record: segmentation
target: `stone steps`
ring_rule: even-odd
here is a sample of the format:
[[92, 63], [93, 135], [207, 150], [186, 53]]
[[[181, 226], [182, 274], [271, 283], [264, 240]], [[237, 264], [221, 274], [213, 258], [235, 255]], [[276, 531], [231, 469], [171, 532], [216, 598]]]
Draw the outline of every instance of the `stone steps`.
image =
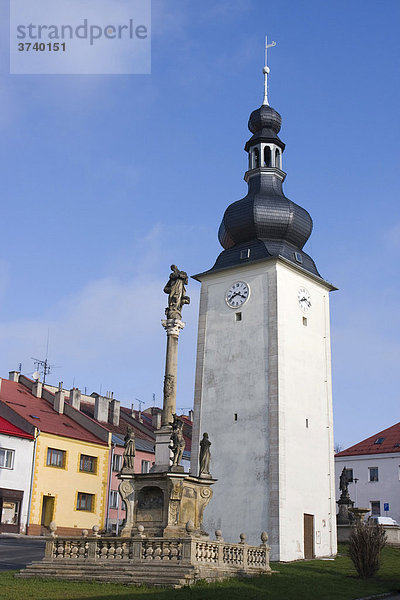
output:
[[107, 582], [126, 583], [137, 585], [142, 585], [179, 587], [193, 583], [198, 577], [195, 567], [188, 565], [177, 565], [154, 563], [135, 563], [120, 564], [84, 563], [68, 561], [68, 563], [39, 561], [30, 564], [16, 576], [22, 578], [30, 578], [35, 577], [86, 581], [91, 580]]

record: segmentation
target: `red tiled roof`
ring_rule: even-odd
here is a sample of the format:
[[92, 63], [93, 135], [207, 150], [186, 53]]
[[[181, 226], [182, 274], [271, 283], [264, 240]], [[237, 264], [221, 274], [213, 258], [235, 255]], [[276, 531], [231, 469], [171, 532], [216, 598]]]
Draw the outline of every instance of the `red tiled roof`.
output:
[[31, 434], [27, 433], [7, 420], [0, 416], [0, 432], [7, 435], [25, 438], [33, 440], [35, 438]]
[[[151, 430], [147, 433], [143, 431], [133, 423], [124, 419], [124, 412], [126, 415], [130, 414], [130, 410], [125, 408], [125, 410], [121, 407], [121, 415], [120, 421], [118, 427], [109, 422], [100, 424], [109, 431], [119, 436], [123, 439], [127, 432], [127, 427], [132, 427], [135, 437], [150, 441], [154, 443], [154, 435], [152, 435]], [[94, 404], [87, 402], [81, 401], [80, 409], [83, 413], [92, 418], [94, 418]]]
[[104, 445], [108, 445], [106, 443], [77, 423], [65, 414], [60, 414], [54, 411], [50, 403], [44, 399], [35, 397], [24, 385], [3, 378], [0, 393], [0, 401], [4, 403], [15, 412], [42, 431], [47, 433], [99, 444]]
[[359, 455], [380, 454], [400, 452], [400, 422], [390, 427], [334, 455], [337, 457]]

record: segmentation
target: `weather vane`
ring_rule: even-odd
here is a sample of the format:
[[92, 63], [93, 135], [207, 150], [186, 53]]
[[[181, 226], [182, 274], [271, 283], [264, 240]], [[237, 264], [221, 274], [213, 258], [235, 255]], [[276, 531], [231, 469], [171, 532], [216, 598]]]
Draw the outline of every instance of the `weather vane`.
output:
[[269, 45], [267, 41], [267, 37], [266, 35], [265, 42], [265, 65], [263, 69], [264, 77], [264, 98], [263, 105], [265, 105], [269, 106], [268, 97], [268, 83], [267, 81], [270, 70], [267, 64], [267, 49], [276, 46], [276, 41], [272, 41]]

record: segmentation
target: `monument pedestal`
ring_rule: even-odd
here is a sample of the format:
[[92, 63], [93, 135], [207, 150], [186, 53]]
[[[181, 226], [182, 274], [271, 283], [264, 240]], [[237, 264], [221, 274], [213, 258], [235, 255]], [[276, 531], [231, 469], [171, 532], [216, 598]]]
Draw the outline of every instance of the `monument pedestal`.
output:
[[142, 526], [141, 532], [147, 537], [164, 537], [175, 538], [188, 536], [208, 538], [208, 534], [202, 530], [203, 511], [211, 499], [212, 495], [211, 485], [217, 480], [194, 477], [184, 473], [170, 471], [157, 473], [143, 474], [128, 473], [124, 470], [118, 475], [121, 480], [119, 490], [127, 508], [125, 524], [121, 532], [121, 537], [129, 537], [138, 535], [138, 527]]
[[351, 517], [349, 515], [349, 509], [351, 510], [354, 505], [354, 501], [351, 500], [350, 497], [340, 498], [337, 502], [339, 509], [337, 516], [337, 525], [349, 525], [351, 521]]
[[171, 442], [171, 434], [172, 430], [171, 426], [167, 425], [156, 431], [155, 456], [155, 463], [151, 469], [151, 473], [163, 472], [167, 472], [170, 468], [172, 453], [170, 448]]

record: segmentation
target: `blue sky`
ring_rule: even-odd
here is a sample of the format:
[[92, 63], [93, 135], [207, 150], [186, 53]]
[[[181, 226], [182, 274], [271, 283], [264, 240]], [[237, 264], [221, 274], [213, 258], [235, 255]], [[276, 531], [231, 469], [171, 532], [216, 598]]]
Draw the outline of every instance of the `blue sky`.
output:
[[[44, 357], [50, 328], [49, 360], [58, 366], [48, 380], [104, 392], [110, 390], [128, 404], [137, 397], [151, 405], [153, 392], [160, 402], [166, 340], [160, 324], [166, 299], [162, 291], [172, 262], [192, 274], [208, 269], [220, 251], [216, 233], [226, 206], [246, 194], [244, 144], [248, 137], [247, 122], [250, 112], [263, 102], [263, 39], [266, 33], [278, 43], [270, 52], [270, 104], [283, 115], [281, 137], [286, 144], [283, 167], [288, 174], [284, 187], [287, 196], [308, 210], [314, 219], [314, 231], [304, 250], [312, 255], [322, 275], [340, 289], [331, 296], [335, 441], [345, 447], [399, 421], [398, 395], [400, 296], [398, 279], [400, 254], [399, 173], [399, 29], [400, 5], [397, 0], [304, 1], [218, 0], [152, 0], [152, 74], [124, 76], [9, 76], [8, 3], [1, 0], [0, 109], [0, 157], [2, 169], [2, 234], [0, 240], [0, 362], [4, 376], [21, 362], [25, 373], [33, 373], [32, 356]], [[192, 280], [188, 289], [193, 302], [185, 310], [186, 327], [180, 339], [178, 407], [192, 406], [199, 284]]]

